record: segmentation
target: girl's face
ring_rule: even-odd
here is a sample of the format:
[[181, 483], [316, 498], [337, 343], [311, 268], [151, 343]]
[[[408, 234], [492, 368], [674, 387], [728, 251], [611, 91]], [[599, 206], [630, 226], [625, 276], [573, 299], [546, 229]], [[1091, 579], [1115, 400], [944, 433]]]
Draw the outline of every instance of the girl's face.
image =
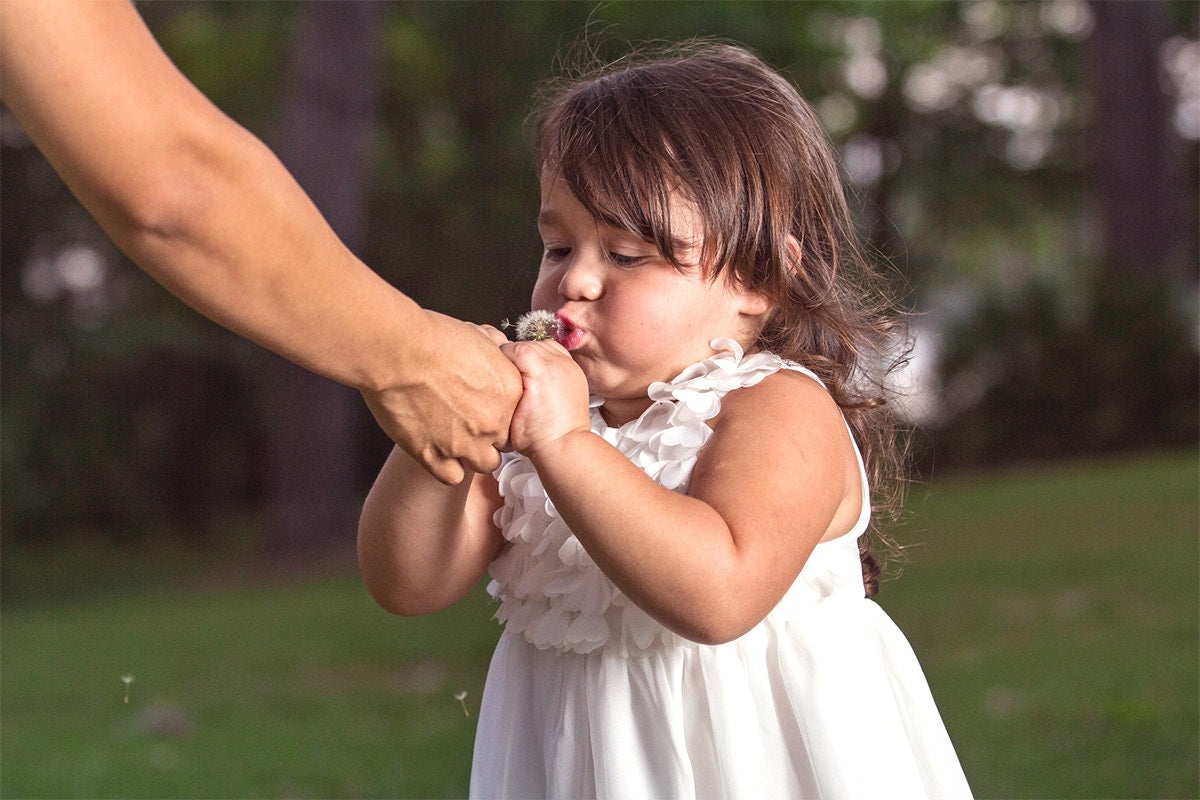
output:
[[538, 225], [545, 249], [531, 303], [534, 308], [556, 311], [563, 328], [558, 341], [568, 349], [587, 377], [590, 391], [605, 398], [604, 413], [609, 423], [616, 426], [636, 418], [651, 404], [646, 392], [651, 382], [671, 380], [688, 366], [713, 354], [709, 343], [717, 337], [732, 337], [747, 349], [755, 339], [769, 303], [762, 295], [732, 286], [723, 278], [709, 282], [697, 263], [702, 240], [701, 220], [688, 203], [676, 199], [671, 210], [672, 227], [686, 245], [676, 251], [687, 268], [682, 272], [662, 257], [655, 246], [624, 230], [607, 227], [596, 220], [550, 170], [542, 170], [541, 203]]

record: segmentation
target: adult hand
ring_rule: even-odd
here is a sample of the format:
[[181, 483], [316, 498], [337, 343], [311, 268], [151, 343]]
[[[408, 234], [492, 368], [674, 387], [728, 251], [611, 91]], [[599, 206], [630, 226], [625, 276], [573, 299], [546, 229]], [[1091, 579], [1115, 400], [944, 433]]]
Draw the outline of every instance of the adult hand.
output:
[[460, 484], [467, 471], [488, 472], [499, 466], [500, 451], [507, 447], [511, 415], [521, 395], [521, 375], [497, 346], [508, 340], [494, 328], [472, 325], [432, 311], [424, 311], [425, 328], [410, 338], [407, 350], [396, 355], [403, 364], [401, 384], [361, 392], [377, 423], [401, 447], [444, 484]]

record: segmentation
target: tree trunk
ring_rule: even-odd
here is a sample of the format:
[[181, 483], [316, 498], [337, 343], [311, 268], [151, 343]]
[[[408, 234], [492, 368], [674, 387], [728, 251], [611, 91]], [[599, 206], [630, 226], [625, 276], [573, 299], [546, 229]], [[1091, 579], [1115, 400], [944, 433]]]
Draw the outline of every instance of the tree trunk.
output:
[[[297, 32], [287, 76], [276, 152], [341, 238], [355, 252], [360, 247], [368, 172], [367, 153], [374, 123], [375, 89], [383, 6], [379, 3], [307, 2], [300, 6]], [[290, 568], [340, 554], [352, 550], [356, 420], [361, 404], [356, 392], [281, 360], [268, 372], [272, 442], [269, 462], [270, 564]]]
[[1173, 152], [1169, 99], [1162, 88], [1159, 51], [1169, 32], [1167, 10], [1161, 2], [1136, 2], [1107, 0], [1090, 4], [1096, 21], [1089, 52], [1089, 73], [1093, 102], [1092, 167], [1101, 214], [1106, 263], [1130, 277], [1156, 282], [1163, 278], [1182, 239], [1182, 199], [1177, 152]]

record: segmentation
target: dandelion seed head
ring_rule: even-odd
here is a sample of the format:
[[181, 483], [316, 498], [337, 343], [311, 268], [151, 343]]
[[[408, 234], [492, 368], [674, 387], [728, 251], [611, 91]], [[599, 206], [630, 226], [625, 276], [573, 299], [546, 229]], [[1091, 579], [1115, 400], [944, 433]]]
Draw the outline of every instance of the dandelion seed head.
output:
[[561, 330], [560, 322], [552, 311], [538, 309], [530, 311], [520, 316], [515, 323], [510, 323], [506, 319], [501, 325], [506, 328], [511, 327], [515, 329], [516, 337], [518, 341], [537, 341], [557, 338]]

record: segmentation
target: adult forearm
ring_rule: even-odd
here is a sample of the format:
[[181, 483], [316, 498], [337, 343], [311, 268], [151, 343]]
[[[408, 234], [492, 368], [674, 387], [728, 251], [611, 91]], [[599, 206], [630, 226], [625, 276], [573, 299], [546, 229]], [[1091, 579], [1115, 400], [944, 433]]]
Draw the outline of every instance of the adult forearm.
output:
[[223, 114], [178, 72], [162, 52], [128, 1], [5, 0], [0, 6], [0, 96], [70, 188], [120, 248], [153, 277], [205, 315], [312, 370], [349, 385], [368, 390], [394, 385], [404, 366], [398, 361], [425, 321], [417, 306], [356, 260], [342, 244], [276, 157], [257, 139]]
[[413, 371], [406, 363], [428, 324], [419, 307], [364, 265], [343, 245], [272, 153], [246, 133], [222, 136], [206, 150], [203, 142], [176, 148], [177, 190], [156, 205], [154, 212], [127, 224], [105, 226], [114, 240], [149, 274], [204, 315], [313, 371], [362, 390], [378, 390], [394, 386]]

